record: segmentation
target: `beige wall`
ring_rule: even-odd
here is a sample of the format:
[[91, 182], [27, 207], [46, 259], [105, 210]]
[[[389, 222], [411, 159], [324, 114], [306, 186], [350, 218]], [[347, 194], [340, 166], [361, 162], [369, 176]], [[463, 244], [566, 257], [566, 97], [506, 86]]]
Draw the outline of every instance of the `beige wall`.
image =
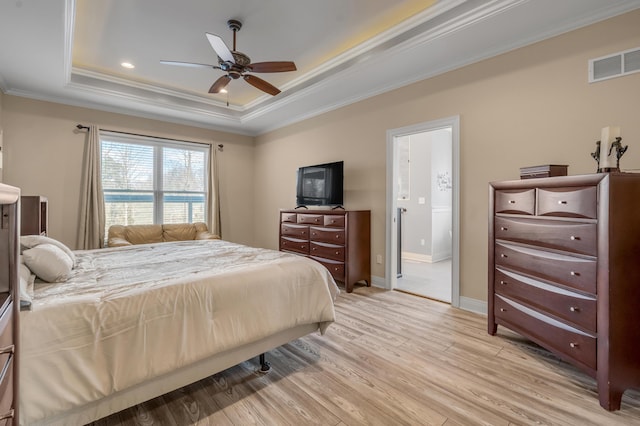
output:
[[2, 121], [4, 130], [5, 160], [4, 183], [20, 187], [23, 195], [45, 195], [49, 201], [49, 235], [72, 247], [76, 247], [81, 170], [86, 133], [74, 130], [77, 124], [96, 124], [103, 128], [193, 141], [223, 143], [225, 148], [219, 154], [223, 237], [228, 240], [249, 244], [253, 244], [253, 167], [253, 138], [244, 136], [117, 114], [12, 96], [4, 94], [2, 106]]
[[[460, 114], [461, 131], [460, 148], [461, 295], [486, 301], [488, 202], [488, 182], [495, 180], [518, 179], [520, 167], [544, 164], [568, 164], [571, 175], [594, 172], [596, 163], [590, 156], [604, 126], [621, 125], [623, 144], [629, 144], [629, 149], [621, 161], [622, 169], [640, 169], [640, 73], [593, 84], [587, 83], [587, 63], [589, 59], [640, 46], [640, 10], [591, 26], [348, 106], [255, 138], [255, 241], [257, 245], [276, 248], [278, 209], [293, 207], [295, 202], [295, 172], [298, 166], [337, 160], [345, 160], [345, 208], [350, 209], [372, 209], [372, 255], [385, 253], [386, 130]], [[373, 276], [384, 277], [384, 265], [373, 264]]]

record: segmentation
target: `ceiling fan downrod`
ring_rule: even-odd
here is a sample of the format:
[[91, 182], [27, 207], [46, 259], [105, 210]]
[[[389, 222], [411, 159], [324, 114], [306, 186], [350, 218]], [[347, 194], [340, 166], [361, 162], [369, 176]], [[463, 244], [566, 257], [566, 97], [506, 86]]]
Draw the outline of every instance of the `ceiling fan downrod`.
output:
[[239, 21], [234, 19], [231, 19], [227, 21], [228, 28], [229, 27], [233, 32], [233, 51], [236, 51], [236, 33], [241, 29], [242, 25], [243, 24]]

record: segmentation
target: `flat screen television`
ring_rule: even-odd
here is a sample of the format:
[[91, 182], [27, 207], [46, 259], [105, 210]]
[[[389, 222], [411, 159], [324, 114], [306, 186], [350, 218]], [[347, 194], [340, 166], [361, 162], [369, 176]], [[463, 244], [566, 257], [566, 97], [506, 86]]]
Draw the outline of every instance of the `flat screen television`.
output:
[[326, 206], [341, 206], [343, 202], [343, 161], [335, 162], [303, 167], [299, 168], [297, 174], [297, 180], [296, 203], [298, 207], [311, 205]]

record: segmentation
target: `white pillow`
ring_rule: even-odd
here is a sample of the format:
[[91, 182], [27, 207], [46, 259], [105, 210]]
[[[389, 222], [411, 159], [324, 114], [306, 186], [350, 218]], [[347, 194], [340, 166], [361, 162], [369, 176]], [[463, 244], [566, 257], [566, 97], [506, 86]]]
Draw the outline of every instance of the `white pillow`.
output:
[[22, 247], [22, 250], [33, 248], [39, 245], [44, 244], [51, 244], [56, 246], [68, 255], [72, 262], [72, 267], [75, 267], [76, 263], [75, 255], [72, 250], [67, 247], [66, 245], [59, 241], [49, 237], [40, 235], [29, 235], [25, 236], [20, 236], [20, 243]]
[[21, 308], [27, 308], [31, 306], [33, 295], [33, 286], [35, 277], [24, 263], [22, 263], [23, 260], [21, 255], [21, 262], [19, 268], [19, 288], [20, 304]]
[[24, 251], [23, 256], [24, 262], [33, 273], [41, 279], [48, 282], [60, 282], [66, 280], [73, 267], [73, 263], [67, 254], [61, 249], [55, 245], [51, 244], [40, 244], [35, 247]]

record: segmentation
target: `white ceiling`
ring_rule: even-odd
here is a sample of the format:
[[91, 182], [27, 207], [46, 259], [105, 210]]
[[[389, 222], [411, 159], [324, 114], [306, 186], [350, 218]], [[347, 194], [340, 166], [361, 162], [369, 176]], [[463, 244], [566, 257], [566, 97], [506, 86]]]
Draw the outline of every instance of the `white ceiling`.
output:
[[[251, 135], [256, 135], [372, 96], [640, 7], [640, 0], [385, 0], [4, 0], [0, 4], [0, 88], [4, 93]], [[182, 67], [160, 64], [160, 59], [217, 65], [217, 58], [205, 36], [206, 31], [221, 36], [232, 49], [233, 36], [226, 23], [229, 18], [244, 22], [237, 36], [237, 50], [249, 55], [253, 62], [292, 60], [297, 64], [297, 72], [256, 75], [283, 90], [273, 98], [241, 80], [230, 81], [228, 94], [208, 95], [209, 86], [224, 73], [215, 69]], [[119, 66], [124, 60], [136, 64], [132, 71]]]

